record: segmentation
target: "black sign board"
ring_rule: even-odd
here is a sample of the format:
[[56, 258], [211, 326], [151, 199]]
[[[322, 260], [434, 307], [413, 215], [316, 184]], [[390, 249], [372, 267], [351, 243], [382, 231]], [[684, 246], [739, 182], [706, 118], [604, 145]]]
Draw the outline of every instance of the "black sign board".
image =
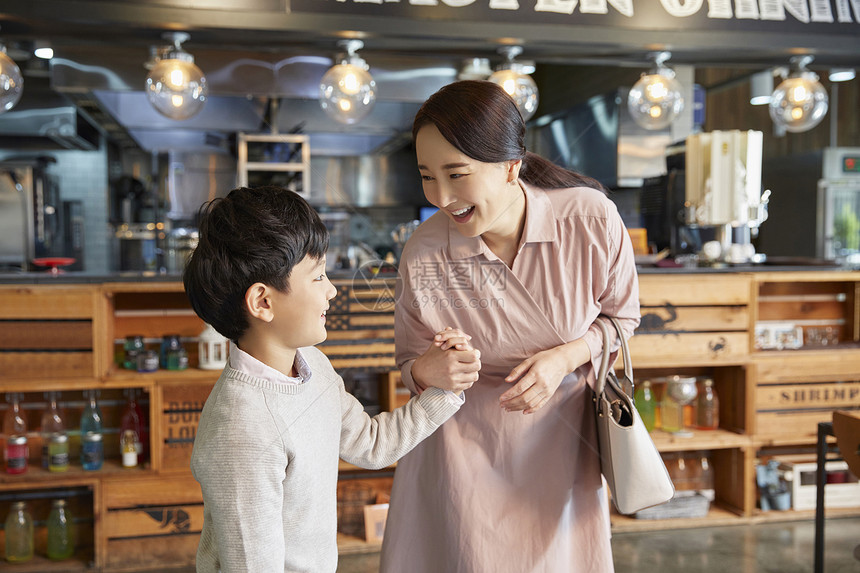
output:
[[390, 16], [420, 20], [448, 20], [461, 22], [542, 24], [592, 26], [637, 30], [708, 31], [723, 30], [778, 33], [860, 35], [860, 0], [290, 0], [290, 11], [335, 14], [350, 14], [368, 16]]

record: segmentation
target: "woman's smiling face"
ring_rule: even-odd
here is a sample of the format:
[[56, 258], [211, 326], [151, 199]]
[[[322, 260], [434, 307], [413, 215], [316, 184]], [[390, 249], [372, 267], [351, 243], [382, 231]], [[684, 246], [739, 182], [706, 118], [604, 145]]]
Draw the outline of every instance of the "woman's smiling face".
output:
[[444, 138], [435, 125], [427, 124], [418, 131], [416, 138], [416, 152], [425, 196], [429, 202], [444, 212], [456, 225], [459, 232], [468, 237], [474, 237], [488, 232], [506, 233], [512, 214], [507, 211], [522, 191], [517, 183], [520, 161], [508, 161], [500, 163], [484, 163], [465, 155]]

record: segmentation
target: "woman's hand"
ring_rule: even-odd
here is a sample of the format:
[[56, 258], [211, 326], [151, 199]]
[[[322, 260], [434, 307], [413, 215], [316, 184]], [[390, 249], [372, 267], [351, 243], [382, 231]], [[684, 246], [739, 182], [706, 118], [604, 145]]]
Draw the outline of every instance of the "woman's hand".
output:
[[471, 337], [459, 330], [449, 327], [435, 335], [434, 340], [426, 352], [416, 359], [411, 368], [412, 376], [418, 386], [425, 388], [432, 386], [451, 391], [459, 394], [473, 385], [478, 379], [478, 373], [481, 367], [480, 356], [480, 351], [473, 348], [470, 342]]
[[521, 411], [525, 414], [533, 413], [547, 403], [556, 391], [564, 377], [590, 359], [590, 352], [584, 340], [581, 339], [538, 353], [518, 364], [504, 380], [515, 385], [500, 396], [500, 405], [507, 411]]

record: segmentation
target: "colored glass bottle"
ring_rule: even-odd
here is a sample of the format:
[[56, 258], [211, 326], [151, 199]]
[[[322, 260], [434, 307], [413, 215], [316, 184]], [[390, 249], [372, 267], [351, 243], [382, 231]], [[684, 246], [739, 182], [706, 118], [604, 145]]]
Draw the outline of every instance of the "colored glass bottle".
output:
[[67, 506], [66, 500], [60, 499], [52, 501], [52, 508], [47, 521], [47, 555], [50, 560], [64, 560], [73, 556], [74, 552], [74, 529], [73, 518]]
[[660, 407], [662, 419], [662, 430], [684, 436], [691, 434], [684, 429], [684, 407], [692, 402], [697, 395], [696, 378], [675, 375], [668, 378], [666, 387], [663, 393], [663, 397]]
[[649, 432], [653, 431], [655, 427], [657, 406], [650, 380], [645, 380], [637, 387], [634, 393], [634, 402], [637, 410], [646, 428]]
[[31, 560], [34, 554], [34, 524], [25, 502], [20, 501], [12, 503], [5, 522], [5, 550], [6, 560], [12, 563], [19, 563]]
[[714, 384], [712, 379], [708, 378], [703, 381], [702, 388], [697, 397], [696, 402], [696, 428], [702, 430], [716, 430], [719, 426], [719, 401]]
[[124, 430], [121, 436], [120, 443], [123, 468], [132, 468], [137, 467], [139, 457], [137, 451], [138, 436], [133, 430]]
[[51, 438], [54, 434], [65, 434], [65, 422], [58, 402], [60, 396], [58, 392], [48, 392], [44, 394], [49, 406], [42, 412], [40, 432], [42, 441], [42, 465], [43, 469], [48, 469], [49, 463], [49, 455], [48, 451]]
[[20, 474], [26, 472], [28, 463], [29, 451], [27, 432], [27, 423], [20, 405], [21, 394], [17, 393], [10, 393], [5, 397], [9, 406], [4, 418], [3, 427], [5, 438], [4, 456], [6, 467], [6, 472], [10, 474]]
[[104, 456], [102, 435], [103, 437], [102, 416], [97, 400], [98, 394], [96, 390], [83, 391], [87, 403], [81, 415], [80, 427], [81, 435], [81, 463], [84, 470], [91, 471], [101, 469], [103, 462]]
[[124, 435], [125, 431], [132, 430], [137, 437], [136, 448], [139, 462], [143, 462], [148, 451], [148, 433], [147, 429], [146, 418], [137, 399], [137, 394], [139, 390], [132, 388], [124, 390], [128, 400], [121, 417], [120, 430], [120, 436]]

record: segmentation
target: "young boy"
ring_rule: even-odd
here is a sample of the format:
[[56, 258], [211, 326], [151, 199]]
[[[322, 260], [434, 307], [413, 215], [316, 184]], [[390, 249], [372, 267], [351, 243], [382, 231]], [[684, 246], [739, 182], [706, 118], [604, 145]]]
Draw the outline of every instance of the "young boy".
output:
[[228, 363], [203, 407], [191, 460], [192, 473], [203, 489], [204, 521], [197, 556], [198, 572], [335, 572], [337, 561], [336, 530], [336, 492], [339, 457], [355, 465], [375, 469], [386, 467], [404, 455], [457, 411], [463, 399], [458, 395], [472, 384], [481, 365], [477, 353], [460, 330], [445, 330], [434, 345], [464, 382], [446, 389], [430, 388], [393, 412], [370, 418], [356, 398], [346, 392], [342, 380], [316, 345], [326, 339], [326, 309], [337, 292], [324, 273], [328, 234], [317, 214], [299, 195], [277, 187], [239, 188], [203, 207], [199, 242], [182, 276], [194, 312], [231, 341]]

